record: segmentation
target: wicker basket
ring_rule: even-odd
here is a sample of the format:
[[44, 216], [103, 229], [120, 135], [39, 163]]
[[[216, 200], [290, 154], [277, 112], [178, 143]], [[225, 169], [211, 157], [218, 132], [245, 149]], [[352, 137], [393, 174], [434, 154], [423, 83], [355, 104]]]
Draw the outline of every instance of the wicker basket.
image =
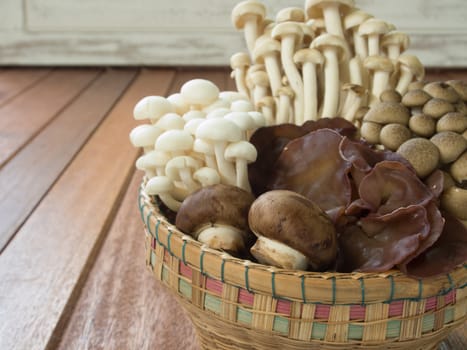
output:
[[411, 279], [396, 271], [379, 274], [351, 273], [317, 273], [283, 270], [235, 258], [223, 252], [209, 249], [178, 230], [161, 214], [158, 208], [144, 192], [140, 190], [139, 205], [146, 232], [146, 255], [147, 263], [156, 278], [168, 287], [187, 310], [197, 331], [200, 344], [203, 349], [394, 349], [436, 349], [438, 344], [451, 330], [467, 320], [467, 263], [445, 276], [421, 280]]

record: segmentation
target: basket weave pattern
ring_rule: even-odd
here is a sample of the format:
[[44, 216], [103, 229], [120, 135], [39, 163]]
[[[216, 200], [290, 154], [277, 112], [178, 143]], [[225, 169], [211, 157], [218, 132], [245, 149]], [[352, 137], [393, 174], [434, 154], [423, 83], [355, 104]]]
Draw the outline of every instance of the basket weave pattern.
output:
[[146, 260], [155, 277], [168, 287], [178, 298], [189, 314], [196, 328], [202, 349], [425, 349], [434, 349], [450, 330], [467, 320], [467, 263], [444, 276], [416, 281], [394, 270], [379, 274], [357, 273], [317, 273], [279, 269], [235, 258], [225, 253], [208, 248], [178, 230], [168, 222], [144, 191], [140, 191], [139, 205], [146, 232]]

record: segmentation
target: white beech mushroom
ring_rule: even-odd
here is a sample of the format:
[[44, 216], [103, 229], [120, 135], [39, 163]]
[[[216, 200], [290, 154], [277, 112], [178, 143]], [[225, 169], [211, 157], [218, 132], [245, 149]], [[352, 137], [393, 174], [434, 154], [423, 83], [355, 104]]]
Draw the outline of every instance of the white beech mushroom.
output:
[[136, 167], [142, 170], [148, 167], [154, 168], [155, 173], [150, 176], [146, 176], [149, 178], [155, 176], [165, 176], [165, 166], [170, 159], [169, 155], [163, 151], [154, 150], [138, 158], [136, 163]]
[[281, 42], [281, 59], [283, 68], [290, 86], [294, 92], [295, 98], [293, 102], [295, 123], [299, 125], [303, 124], [303, 84], [300, 73], [297, 68], [293, 60], [293, 56], [297, 46], [302, 41], [303, 35], [303, 31], [298, 23], [294, 22], [282, 22], [275, 26], [271, 34], [273, 38]]
[[251, 63], [249, 55], [243, 52], [239, 52], [232, 55], [230, 59], [230, 65], [232, 69], [232, 74], [238, 91], [247, 97], [251, 96], [249, 90], [246, 84], [246, 74], [247, 70]]
[[324, 18], [324, 22], [326, 27], [326, 31], [331, 34], [345, 38], [342, 23], [342, 14], [349, 11], [354, 7], [355, 3], [353, 0], [307, 0], [305, 4], [305, 10], [309, 18]]
[[174, 186], [172, 182], [168, 177], [164, 176], [155, 176], [148, 180], [146, 184], [144, 189], [147, 194], [152, 195], [158, 195], [161, 200], [167, 207], [173, 211], [177, 212], [181, 205], [181, 201], [175, 199], [172, 195], [172, 191], [174, 190]]
[[242, 139], [247, 140], [251, 134], [256, 128], [256, 123], [252, 116], [247, 112], [236, 112], [234, 111], [224, 116], [224, 118], [229, 120], [236, 124], [242, 131]]
[[336, 117], [339, 105], [340, 88], [339, 69], [339, 62], [347, 59], [349, 54], [347, 50], [347, 46], [343, 38], [330, 34], [322, 34], [313, 40], [311, 47], [317, 49], [322, 52], [325, 58], [324, 71], [325, 87], [323, 109], [322, 107], [321, 117], [327, 117], [331, 118]]
[[280, 10], [276, 13], [275, 22], [278, 23], [290, 21], [299, 22], [304, 22], [305, 20], [305, 13], [303, 9], [298, 7], [287, 7]]
[[381, 47], [386, 51], [388, 58], [392, 60], [393, 62], [397, 62], [398, 57], [409, 47], [410, 41], [409, 36], [405, 33], [398, 31], [392, 31], [385, 34], [382, 38], [381, 43]]
[[361, 10], [356, 10], [349, 13], [344, 19], [344, 28], [350, 31], [353, 39], [354, 50], [355, 52], [355, 56], [359, 56], [361, 60], [368, 56], [368, 51], [367, 42], [364, 37], [359, 34], [358, 29], [361, 24], [373, 16]]
[[159, 96], [146, 96], [139, 101], [135, 106], [133, 112], [134, 119], [139, 120], [149, 119], [153, 125], [161, 117], [166, 114], [171, 112], [175, 112], [175, 107], [166, 98]]
[[167, 101], [168, 101], [172, 104], [174, 108], [174, 112], [180, 115], [182, 115], [188, 111], [189, 111], [189, 104], [188, 106], [179, 92], [172, 94], [167, 97]]
[[201, 187], [205, 187], [217, 184], [219, 184], [221, 181], [219, 173], [214, 169], [210, 167], [203, 167], [196, 170], [193, 174], [193, 178], [202, 185], [201, 186]]
[[309, 48], [305, 48], [297, 51], [294, 55], [294, 62], [298, 65], [302, 67], [302, 77], [304, 88], [304, 121], [311, 120], [318, 120], [318, 94], [319, 96], [317, 71], [324, 62], [324, 58], [320, 51]]
[[282, 86], [281, 79], [282, 74], [281, 73], [282, 68], [280, 62], [279, 58], [280, 52], [281, 47], [279, 42], [271, 38], [265, 38], [267, 39], [258, 40], [254, 48], [253, 53], [254, 60], [258, 63], [263, 63], [269, 78], [272, 95], [273, 96], [277, 95], [277, 90]]
[[202, 79], [193, 79], [188, 81], [183, 84], [180, 91], [181, 95], [184, 100], [190, 107], [190, 109], [196, 109], [201, 110], [205, 107], [211, 104], [218, 99], [219, 95], [219, 90], [217, 86], [212, 82], [208, 80]]
[[193, 142], [193, 138], [189, 132], [184, 130], [175, 129], [173, 130], [168, 130], [161, 134], [156, 141], [154, 149], [167, 152], [173, 157], [184, 155], [192, 149]]
[[154, 145], [157, 138], [161, 135], [163, 131], [153, 125], [146, 124], [142, 124], [137, 126], [131, 130], [129, 137], [131, 142], [134, 147], [139, 147], [143, 148], [144, 154], [154, 150]]
[[153, 125], [164, 131], [175, 129], [183, 129], [184, 125], [185, 125], [185, 121], [182, 117], [175, 113], [168, 113], [164, 115]]
[[259, 70], [252, 73], [249, 78], [250, 78], [253, 85], [252, 102], [255, 103], [260, 100], [264, 97], [268, 95], [269, 88], [270, 82], [269, 84], [269, 79], [267, 73], [264, 71]]
[[189, 193], [193, 192], [199, 188], [199, 185], [194, 181], [193, 176], [194, 172], [201, 167], [201, 164], [194, 158], [190, 156], [178, 156], [170, 159], [167, 163], [165, 169], [166, 176], [170, 178], [174, 183], [181, 182]]
[[196, 132], [196, 138], [202, 139], [213, 144], [216, 159], [217, 167], [222, 179], [222, 183], [226, 184], [235, 185], [236, 181], [236, 177], [235, 170], [232, 164], [225, 159], [224, 153], [228, 143], [236, 142], [242, 139], [242, 131], [236, 124], [229, 120], [224, 118], [216, 118], [212, 119], [208, 119], [199, 126]]
[[381, 94], [383, 92], [389, 88], [390, 75], [394, 68], [392, 62], [389, 58], [382, 56], [368, 56], [364, 61], [364, 65], [366, 69], [372, 73], [373, 77], [371, 86], [371, 90], [370, 105], [378, 102]]
[[214, 148], [212, 143], [202, 139], [196, 138], [194, 141], [193, 145], [193, 149], [194, 151], [199, 153], [200, 154], [204, 157], [204, 161], [207, 166], [208, 167], [217, 170], [217, 164], [216, 162]]
[[290, 117], [292, 105], [292, 101], [294, 96], [293, 90], [288, 86], [283, 86], [277, 91], [277, 95], [275, 97], [279, 97], [279, 100], [276, 117], [276, 124], [280, 124], [292, 122]]
[[414, 79], [418, 80], [422, 80], [425, 76], [425, 72], [424, 67], [420, 61], [417, 57], [413, 55], [403, 54], [398, 59], [399, 64], [400, 74], [399, 80], [395, 89], [403, 96], [407, 91], [409, 85]]
[[368, 56], [377, 56], [382, 54], [380, 44], [382, 36], [389, 32], [389, 28], [388, 24], [384, 21], [380, 19], [373, 18], [369, 18], [359, 26], [359, 35], [367, 37], [368, 47]]
[[257, 157], [257, 151], [254, 145], [249, 142], [244, 140], [240, 140], [240, 141], [232, 143], [227, 146], [225, 150], [225, 159], [234, 163], [236, 168], [236, 186], [241, 188], [247, 191], [251, 192], [251, 190], [248, 178], [248, 172], [247, 168], [249, 163], [251, 163], [255, 161]]
[[247, 100], [237, 100], [232, 102], [230, 108], [231, 112], [247, 112], [255, 110], [254, 106], [251, 101]]
[[250, 53], [253, 52], [255, 42], [259, 35], [260, 28], [263, 21], [266, 15], [266, 8], [261, 2], [253, 0], [249, 0], [238, 3], [233, 9], [232, 12], [232, 21], [236, 29], [239, 30], [243, 29], [244, 33], [245, 41], [248, 49]]
[[275, 101], [273, 97], [271, 96], [266, 96], [256, 103], [256, 107], [258, 108], [265, 118], [266, 120], [266, 126], [270, 126], [276, 124], [275, 120]]
[[359, 85], [351, 84], [344, 84], [342, 88], [346, 93], [346, 95], [340, 115], [343, 118], [351, 122], [354, 122], [356, 114], [362, 104], [362, 100], [365, 96], [367, 90], [363, 87]]

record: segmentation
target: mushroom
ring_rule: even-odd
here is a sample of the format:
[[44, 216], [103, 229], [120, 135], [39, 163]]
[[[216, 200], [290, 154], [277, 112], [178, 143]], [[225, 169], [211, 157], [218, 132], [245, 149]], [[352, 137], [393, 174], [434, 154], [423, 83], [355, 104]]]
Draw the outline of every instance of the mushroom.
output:
[[161, 130], [153, 125], [146, 124], [142, 124], [132, 129], [129, 136], [131, 144], [135, 147], [142, 147], [144, 152], [147, 153], [154, 149], [154, 144], [158, 137], [162, 134], [162, 130]]
[[452, 186], [443, 192], [441, 199], [441, 206], [460, 220], [467, 220], [467, 189], [463, 189], [456, 186]]
[[189, 193], [193, 192], [199, 188], [199, 186], [193, 179], [193, 173], [202, 166], [200, 164], [197, 160], [190, 156], [178, 156], [170, 159], [167, 163], [165, 169], [166, 176], [176, 184], [178, 182], [182, 182], [185, 188]]
[[203, 167], [196, 170], [193, 174], [193, 179], [200, 183], [202, 187], [205, 187], [217, 184], [219, 184], [221, 180], [220, 177], [219, 173], [214, 169], [209, 167]]
[[459, 80], [451, 80], [444, 82], [447, 84], [454, 88], [454, 89], [457, 93], [462, 101], [467, 101], [467, 84], [465, 81]]
[[449, 131], [453, 131], [462, 134], [467, 128], [467, 117], [465, 114], [457, 112], [451, 112], [446, 114], [439, 119], [436, 124], [436, 132]]
[[167, 113], [174, 112], [176, 108], [166, 98], [159, 96], [146, 96], [139, 101], [135, 106], [133, 112], [134, 119], [139, 120], [149, 119], [154, 124], [159, 118]]
[[394, 69], [393, 65], [390, 59], [382, 56], [373, 56], [375, 55], [365, 58], [364, 65], [367, 70], [373, 72], [372, 92], [370, 100], [370, 105], [371, 105], [378, 101], [380, 97], [381, 93], [389, 88], [389, 82], [390, 74]]
[[275, 190], [264, 193], [255, 200], [251, 206], [248, 217], [250, 228], [258, 239], [250, 250], [253, 256], [261, 263], [288, 269], [306, 270], [309, 266], [313, 271], [321, 271], [332, 265], [336, 258], [337, 250], [337, 240], [334, 226], [330, 218], [314, 203], [305, 197], [295, 192], [284, 190]]
[[348, 57], [347, 45], [343, 38], [330, 34], [322, 34], [313, 40], [311, 47], [320, 50], [325, 58], [324, 72], [325, 84], [324, 99], [321, 117], [335, 117], [338, 110], [340, 82], [339, 77], [339, 62], [345, 61]]
[[236, 87], [239, 92], [243, 94], [247, 97], [250, 95], [249, 90], [246, 84], [246, 72], [250, 64], [250, 58], [248, 54], [242, 52], [238, 52], [231, 56], [230, 61], [230, 65], [233, 70], [232, 74], [235, 81]]
[[253, 52], [253, 57], [256, 62], [264, 65], [269, 79], [272, 95], [275, 96], [278, 90], [281, 86], [281, 66], [278, 55], [279, 56], [281, 47], [279, 42], [271, 38], [266, 38], [261, 40], [257, 40]]
[[294, 22], [282, 22], [275, 26], [271, 34], [273, 38], [281, 42], [281, 59], [283, 68], [295, 96], [294, 105], [294, 113], [296, 124], [303, 124], [303, 103], [304, 99], [303, 84], [300, 74], [293, 60], [294, 53], [297, 46], [302, 40], [303, 36], [303, 31], [298, 23]]
[[351, 84], [344, 84], [342, 88], [347, 93], [340, 113], [341, 117], [352, 122], [354, 121], [357, 112], [361, 105], [362, 99], [366, 93], [366, 89], [359, 85]]
[[192, 236], [196, 239], [212, 248], [224, 250], [233, 253], [240, 253], [246, 249], [247, 242], [251, 235], [248, 226], [248, 211], [254, 199], [252, 194], [235, 186], [231, 186], [223, 184], [217, 184], [202, 188], [188, 196], [184, 201], [177, 213], [175, 224], [178, 229]]
[[206, 115], [206, 119], [218, 118], [222, 118], [223, 117], [227, 114], [231, 112], [231, 109], [229, 108], [219, 108], [210, 112]]
[[402, 99], [402, 96], [395, 90], [391, 89], [387, 89], [380, 94], [380, 101], [383, 102], [395, 102], [400, 103]]
[[193, 79], [188, 81], [183, 84], [180, 91], [181, 95], [184, 100], [190, 107], [190, 109], [196, 109], [200, 110], [204, 107], [209, 105], [218, 99], [219, 95], [219, 90], [217, 86], [209, 80], [201, 79]]
[[145, 192], [149, 195], [158, 195], [162, 202], [170, 209], [175, 212], [177, 212], [181, 206], [181, 202], [177, 200], [173, 197], [171, 193], [174, 189], [174, 186], [172, 182], [168, 177], [164, 176], [156, 176], [149, 179], [144, 188]]
[[[193, 149], [194, 151], [199, 153], [204, 157], [204, 161], [207, 166], [208, 167], [217, 170], [217, 165], [215, 155], [214, 148], [212, 143], [203, 139], [196, 138], [194, 141], [193, 145]], [[196, 130], [195, 133], [196, 135]]]
[[382, 48], [386, 50], [388, 58], [392, 60], [393, 62], [397, 62], [398, 57], [407, 49], [410, 43], [409, 36], [405, 33], [398, 31], [394, 30], [389, 32], [382, 37], [381, 44]]
[[271, 96], [265, 96], [260, 100], [256, 102], [256, 107], [260, 110], [264, 117], [266, 121], [266, 126], [269, 126], [275, 124], [275, 101], [273, 97]]
[[233, 8], [232, 13], [232, 21], [234, 25], [237, 30], [244, 29], [245, 42], [250, 53], [253, 52], [255, 42], [259, 35], [259, 29], [266, 15], [266, 8], [261, 2], [253, 0], [247, 0], [239, 3]]
[[362, 60], [368, 56], [368, 52], [367, 43], [364, 37], [359, 34], [358, 31], [359, 26], [365, 21], [373, 17], [373, 16], [361, 10], [356, 10], [349, 13], [344, 19], [344, 25], [345, 29], [351, 31], [354, 45], [355, 55], [360, 57]]
[[167, 101], [171, 103], [174, 108], [174, 112], [180, 115], [182, 115], [188, 111], [189, 107], [185, 102], [182, 97], [181, 94], [177, 92], [177, 93], [172, 94], [167, 97]]
[[371, 144], [379, 144], [380, 142], [380, 134], [382, 127], [382, 125], [374, 122], [364, 121], [361, 126], [360, 131], [361, 136], [368, 142]]
[[436, 124], [433, 118], [429, 117], [424, 114], [417, 114], [410, 117], [409, 122], [409, 127], [412, 132], [419, 136], [424, 137], [431, 137], [435, 132]]
[[448, 113], [456, 111], [455, 110], [455, 106], [450, 103], [444, 100], [436, 98], [431, 98], [423, 107], [423, 113], [433, 118], [438, 119], [444, 115]]
[[304, 22], [305, 20], [305, 14], [303, 9], [298, 7], [287, 7], [278, 11], [275, 18], [275, 22], [278, 23], [290, 21], [299, 22]]
[[224, 117], [224, 118], [231, 121], [237, 125], [242, 131], [242, 139], [245, 140], [249, 138], [249, 136], [254, 129], [256, 129], [256, 123], [252, 116], [247, 112], [234, 112], [236, 111], [228, 113]]
[[168, 113], [159, 118], [159, 119], [154, 125], [158, 128], [164, 131], [175, 129], [183, 129], [183, 128], [185, 124], [185, 120], [177, 114], [175, 113]]
[[283, 86], [278, 89], [276, 97], [279, 96], [279, 103], [277, 111], [276, 120], [276, 124], [281, 124], [291, 122], [289, 117], [291, 113], [292, 102], [291, 102], [294, 96], [293, 90], [288, 86]]
[[248, 164], [254, 162], [257, 157], [257, 151], [255, 147], [249, 142], [244, 140], [240, 140], [240, 141], [232, 143], [227, 146], [225, 150], [225, 159], [235, 163], [236, 171], [236, 186], [241, 188], [247, 191], [251, 192], [251, 189], [248, 178]]
[[402, 104], [409, 108], [416, 107], [421, 107], [431, 99], [431, 96], [421, 89], [415, 89], [407, 91], [403, 96], [402, 99]]
[[380, 134], [380, 143], [388, 149], [392, 151], [396, 151], [402, 144], [411, 138], [411, 133], [409, 129], [405, 126], [400, 124], [392, 123], [386, 125], [382, 127]]
[[254, 103], [264, 97], [268, 95], [269, 85], [270, 85], [268, 76], [266, 72], [264, 71], [256, 71], [251, 74], [249, 78], [250, 78], [253, 86], [252, 101]]
[[348, 12], [354, 7], [355, 3], [353, 0], [307, 0], [305, 4], [305, 10], [309, 18], [324, 18], [324, 22], [326, 27], [326, 31], [331, 34], [344, 38], [344, 31], [343, 33], [341, 14]]
[[407, 125], [409, 120], [410, 114], [409, 110], [405, 107], [399, 103], [391, 102], [381, 102], [372, 106], [364, 117], [363, 121], [375, 122], [381, 124], [397, 123], [398, 124]]
[[197, 119], [202, 119], [206, 118], [207, 113], [206, 111], [194, 110], [190, 110], [188, 111], [182, 115], [182, 119], [186, 122], [189, 122], [190, 120]]
[[150, 178], [157, 175], [160, 176], [165, 176], [165, 166], [170, 159], [166, 152], [153, 150], [153, 151], [147, 153], [138, 158], [136, 162], [136, 168], [142, 170], [146, 171], [146, 177]]
[[423, 178], [429, 175], [437, 168], [440, 157], [440, 153], [438, 149], [434, 144], [434, 143], [424, 138], [413, 138], [403, 143], [398, 149], [397, 153], [404, 157], [413, 167], [420, 178]]
[[400, 75], [399, 80], [395, 89], [402, 95], [406, 93], [408, 86], [414, 78], [418, 80], [422, 80], [425, 74], [424, 67], [420, 61], [416, 56], [404, 54], [399, 57], [398, 61], [399, 63]]
[[248, 100], [237, 100], [232, 102], [230, 108], [231, 112], [247, 112], [254, 111], [254, 105]]
[[321, 66], [324, 62], [324, 58], [320, 51], [309, 48], [305, 48], [297, 51], [294, 55], [294, 63], [302, 67], [302, 79], [304, 87], [304, 121], [311, 120], [318, 120], [318, 81], [317, 74], [318, 66]]
[[424, 85], [423, 90], [427, 93], [434, 98], [438, 98], [439, 99], [444, 100], [452, 104], [456, 103], [459, 99], [459, 95], [453, 87], [443, 82], [431, 82]]
[[156, 141], [154, 149], [167, 152], [173, 157], [184, 155], [188, 151], [192, 149], [193, 142], [193, 138], [188, 131], [176, 129], [172, 130], [168, 130], [161, 134]]
[[208, 119], [201, 124], [197, 129], [196, 134], [196, 138], [202, 139], [213, 144], [216, 159], [217, 167], [222, 179], [222, 183], [234, 185], [236, 182], [236, 176], [234, 168], [232, 164], [226, 160], [224, 155], [225, 149], [230, 142], [236, 142], [242, 139], [242, 131], [236, 124], [229, 120], [224, 118], [216, 118], [212, 119]]
[[367, 37], [368, 43], [368, 56], [378, 56], [382, 54], [380, 51], [380, 45], [381, 39], [385, 34], [389, 32], [389, 28], [387, 23], [380, 19], [373, 18], [369, 18], [360, 25], [358, 31], [359, 35]]
[[444, 131], [434, 135], [430, 140], [434, 144], [438, 147], [440, 154], [440, 161], [445, 164], [451, 163], [457, 159], [467, 148], [467, 140], [461, 135], [455, 132], [449, 131]]
[[450, 168], [450, 173], [453, 179], [458, 183], [464, 186], [467, 184], [467, 152], [465, 152], [454, 162], [453, 162]]

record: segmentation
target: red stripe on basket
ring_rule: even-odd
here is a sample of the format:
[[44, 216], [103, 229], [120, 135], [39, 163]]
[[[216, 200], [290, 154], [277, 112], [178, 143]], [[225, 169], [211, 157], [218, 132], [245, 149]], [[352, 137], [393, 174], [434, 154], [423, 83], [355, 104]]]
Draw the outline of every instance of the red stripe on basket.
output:
[[401, 316], [403, 312], [403, 308], [404, 302], [402, 301], [394, 301], [389, 304], [389, 309], [388, 313], [389, 317], [397, 316]]
[[330, 310], [330, 306], [326, 305], [322, 305], [318, 304], [316, 307], [315, 312], [315, 318], [320, 319], [328, 319], [329, 317]]
[[427, 298], [425, 306], [425, 311], [432, 310], [436, 309], [437, 305], [437, 297], [431, 297]]
[[180, 262], [179, 266], [179, 270], [181, 275], [190, 279], [191, 281], [192, 277], [192, 268], [187, 265], [186, 265], [182, 262]]
[[291, 307], [292, 303], [290, 301], [282, 300], [278, 300], [276, 307], [276, 312], [282, 314], [289, 316], [291, 312]]
[[445, 296], [445, 304], [450, 304], [455, 302], [456, 300], [456, 290], [452, 290], [447, 294]]
[[151, 239], [151, 247], [154, 251], [156, 248], [157, 242], [155, 238], [153, 236]]
[[241, 304], [252, 306], [254, 301], [254, 294], [249, 292], [245, 289], [241, 288], [239, 291], [238, 298], [238, 302]]
[[163, 261], [166, 263], [168, 263], [170, 258], [170, 254], [169, 254], [168, 250], [164, 250], [164, 257]]
[[223, 285], [221, 281], [215, 280], [211, 278], [207, 277], [206, 280], [206, 289], [211, 292], [219, 296], [223, 295], [222, 294], [223, 289]]
[[366, 307], [361, 305], [351, 305], [350, 308], [350, 314], [349, 316], [351, 320], [362, 319], [362, 320], [365, 319]]

